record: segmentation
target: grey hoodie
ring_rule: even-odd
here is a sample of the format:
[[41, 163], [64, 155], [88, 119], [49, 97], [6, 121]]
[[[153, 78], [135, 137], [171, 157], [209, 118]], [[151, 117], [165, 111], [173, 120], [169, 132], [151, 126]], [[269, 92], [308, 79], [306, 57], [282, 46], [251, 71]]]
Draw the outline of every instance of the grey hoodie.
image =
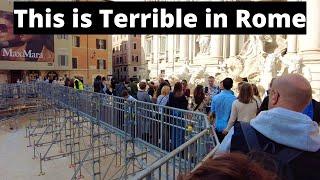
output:
[[[267, 111], [262, 112], [255, 118], [250, 121], [250, 125], [255, 129], [266, 137], [280, 144], [305, 151], [314, 152], [318, 151], [320, 148], [320, 140], [319, 127], [317, 123], [313, 121], [308, 116], [301, 113], [292, 111], [284, 108], [274, 108]], [[233, 127], [220, 145], [218, 149], [217, 153], [230, 152], [231, 141], [234, 131]]]

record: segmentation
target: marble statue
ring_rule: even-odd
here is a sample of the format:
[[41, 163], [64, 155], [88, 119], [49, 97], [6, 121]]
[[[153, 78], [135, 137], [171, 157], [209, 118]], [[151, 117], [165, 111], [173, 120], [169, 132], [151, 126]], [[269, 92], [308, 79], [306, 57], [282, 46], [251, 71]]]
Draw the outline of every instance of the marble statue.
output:
[[189, 88], [193, 89], [198, 85], [205, 85], [206, 81], [209, 76], [209, 75], [206, 71], [206, 67], [204, 66], [200, 66], [200, 67], [193, 71], [191, 76], [188, 82], [189, 86]]
[[262, 69], [261, 70], [260, 80], [260, 84], [264, 89], [268, 89], [269, 87], [269, 83], [271, 82], [272, 78], [276, 76], [275, 67], [277, 59], [277, 54], [273, 53], [272, 54], [268, 54], [265, 60], [265, 62]]
[[186, 64], [183, 65], [183, 66], [179, 68], [176, 72], [178, 73], [174, 74], [174, 76], [181, 80], [185, 79], [185, 80], [189, 81], [190, 78], [192, 73], [192, 70], [190, 66]]
[[284, 74], [295, 73], [301, 73], [302, 67], [302, 57], [298, 55], [294, 54], [290, 55], [287, 55], [283, 57], [281, 56], [280, 55], [281, 64], [281, 68], [278, 74], [279, 76]]
[[309, 67], [303, 67], [302, 70], [302, 74], [310, 83], [312, 80], [312, 76], [311, 71]]
[[196, 42], [197, 42], [199, 46], [199, 50], [198, 54], [201, 55], [208, 55], [209, 53], [209, 51], [210, 47], [209, 49], [210, 41], [210, 35], [199, 35], [197, 38]]
[[270, 35], [249, 35], [248, 38], [249, 39], [245, 42], [243, 47], [239, 54], [241, 58], [252, 58], [260, 55], [264, 55], [265, 54], [264, 47], [264, 43], [265, 41], [268, 42], [272, 41], [272, 39]]
[[277, 47], [274, 51], [275, 54], [277, 54], [281, 55], [286, 51], [287, 47], [287, 40], [285, 38], [284, 39], [282, 35], [276, 35], [276, 41]]

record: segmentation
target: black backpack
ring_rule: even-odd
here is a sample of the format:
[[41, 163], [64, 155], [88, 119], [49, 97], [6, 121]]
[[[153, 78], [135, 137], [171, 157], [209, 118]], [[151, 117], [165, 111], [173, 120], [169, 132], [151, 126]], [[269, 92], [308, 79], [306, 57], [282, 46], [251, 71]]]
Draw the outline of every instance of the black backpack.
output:
[[266, 148], [274, 147], [274, 146], [273, 142], [269, 142], [266, 147], [262, 148], [261, 147], [258, 140], [256, 132], [257, 131], [253, 128], [252, 128], [250, 124], [245, 122], [240, 122], [241, 129], [248, 147], [250, 153], [248, 155], [250, 159], [257, 162], [263, 166], [266, 169], [276, 172], [281, 179], [293, 180], [294, 176], [292, 170], [290, 166], [290, 162], [302, 154], [304, 151], [288, 147], [283, 147], [280, 151], [273, 154], [266, 152]]

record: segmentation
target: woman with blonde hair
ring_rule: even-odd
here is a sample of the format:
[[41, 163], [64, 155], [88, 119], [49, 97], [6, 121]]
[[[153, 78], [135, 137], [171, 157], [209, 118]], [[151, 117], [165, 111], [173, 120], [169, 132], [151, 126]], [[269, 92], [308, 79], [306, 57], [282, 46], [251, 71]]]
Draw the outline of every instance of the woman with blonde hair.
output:
[[258, 109], [257, 103], [253, 96], [253, 90], [252, 85], [246, 82], [244, 82], [239, 88], [239, 95], [237, 100], [233, 102], [232, 107], [231, 114], [226, 128], [223, 132], [223, 134], [227, 134], [228, 132], [232, 127], [236, 121], [241, 121], [248, 122], [256, 116]]
[[157, 99], [157, 104], [159, 105], [163, 105], [164, 107], [167, 103], [169, 98], [170, 91], [170, 87], [166, 85], [162, 87], [161, 90], [161, 95], [159, 95]]

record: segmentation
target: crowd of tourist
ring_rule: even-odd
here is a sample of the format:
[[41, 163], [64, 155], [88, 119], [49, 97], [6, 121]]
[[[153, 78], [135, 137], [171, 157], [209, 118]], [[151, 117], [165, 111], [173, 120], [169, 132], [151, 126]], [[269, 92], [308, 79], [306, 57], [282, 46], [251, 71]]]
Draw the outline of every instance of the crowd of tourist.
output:
[[[210, 76], [207, 81], [207, 86], [197, 85], [194, 89], [190, 89], [186, 80], [182, 80], [172, 84], [167, 80], [161, 78], [157, 81], [142, 80], [138, 82], [131, 80], [128, 84], [123, 80], [118, 81], [114, 80], [107, 81], [105, 77], [97, 76], [94, 81], [93, 86], [94, 92], [122, 97], [129, 101], [140, 101], [187, 110], [201, 112], [207, 115], [210, 120], [221, 144], [214, 158], [207, 161], [199, 168], [191, 173], [179, 176], [180, 179], [293, 179], [320, 179], [320, 175], [316, 168], [320, 166], [320, 136], [319, 132], [320, 114], [320, 103], [312, 98], [312, 89], [310, 83], [302, 76], [295, 73], [272, 79], [270, 83], [270, 88], [265, 92], [259, 92], [257, 85], [249, 83], [245, 78], [234, 89], [234, 81], [230, 78], [226, 78], [220, 82], [216, 82], [215, 77]], [[78, 88], [83, 85], [81, 80], [74, 78], [64, 82], [66, 86]], [[176, 136], [170, 140], [174, 148], [182, 144], [180, 136]], [[162, 109], [158, 110], [162, 113]]]
[[[256, 85], [249, 83], [245, 78], [234, 91], [234, 81], [229, 77], [220, 82], [216, 82], [214, 77], [209, 76], [207, 86], [198, 85], [193, 89], [189, 89], [187, 81], [182, 80], [171, 85], [167, 80], [160, 78], [158, 82], [148, 82], [144, 80], [139, 82], [131, 81], [127, 86], [124, 81], [117, 82], [113, 80], [107, 86], [100, 77], [96, 78], [94, 85], [95, 92], [110, 94], [123, 97], [131, 101], [135, 100], [188, 110], [201, 112], [207, 114], [209, 119], [213, 119], [213, 125], [221, 145], [216, 156], [206, 162], [197, 170], [185, 176], [181, 175], [179, 179], [296, 179], [319, 179], [320, 175], [315, 169], [320, 166], [320, 137], [319, 133], [320, 111], [320, 104], [312, 98], [312, 90], [308, 81], [303, 77], [297, 74], [290, 74], [272, 80], [264, 98]], [[172, 141], [175, 147], [181, 144], [177, 135]]]

